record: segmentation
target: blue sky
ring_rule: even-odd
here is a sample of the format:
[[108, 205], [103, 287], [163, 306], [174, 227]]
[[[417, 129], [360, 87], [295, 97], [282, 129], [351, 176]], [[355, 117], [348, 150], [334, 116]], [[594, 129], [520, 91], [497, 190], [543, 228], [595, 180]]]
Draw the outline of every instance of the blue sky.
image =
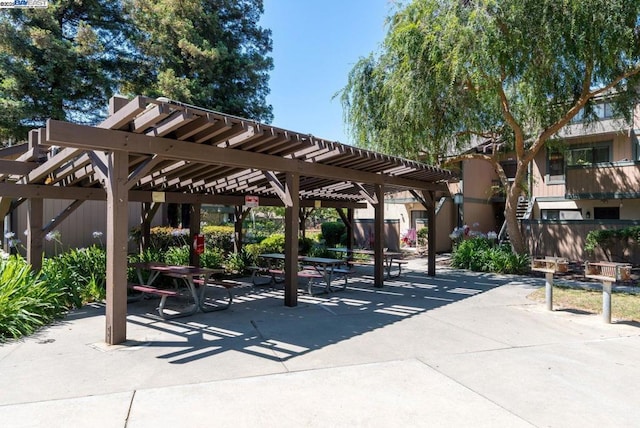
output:
[[264, 14], [260, 22], [261, 26], [272, 30], [274, 68], [269, 75], [271, 92], [266, 101], [273, 106], [274, 118], [272, 125], [300, 133], [308, 133], [318, 137], [350, 144], [344, 123], [342, 107], [339, 98], [331, 99], [346, 83], [348, 74], [358, 60], [377, 50], [386, 33], [385, 20], [391, 9], [391, 2], [387, 0], [264, 0]]

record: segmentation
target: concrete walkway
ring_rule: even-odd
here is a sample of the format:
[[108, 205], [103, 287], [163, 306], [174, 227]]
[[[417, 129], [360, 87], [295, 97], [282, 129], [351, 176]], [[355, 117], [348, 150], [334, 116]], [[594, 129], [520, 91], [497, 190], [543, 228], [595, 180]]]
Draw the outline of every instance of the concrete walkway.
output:
[[463, 272], [439, 267], [436, 279], [426, 276], [426, 260], [415, 259], [399, 279], [386, 281], [384, 289], [374, 289], [370, 275], [355, 276], [346, 291], [318, 297], [301, 296], [297, 308], [284, 308], [282, 290], [248, 287], [235, 288], [235, 300], [231, 309], [166, 322], [153, 317], [154, 300], [129, 304], [128, 342], [119, 346], [104, 345], [104, 307], [95, 304], [74, 312], [62, 322], [24, 340], [0, 346], [0, 425], [7, 427], [172, 427], [237, 426], [282, 427], [320, 426], [537, 427], [638, 427], [640, 416], [637, 393], [640, 387], [640, 327], [626, 322], [603, 323], [600, 316], [562, 311], [546, 312], [543, 304], [527, 300], [527, 295], [544, 284], [544, 279]]

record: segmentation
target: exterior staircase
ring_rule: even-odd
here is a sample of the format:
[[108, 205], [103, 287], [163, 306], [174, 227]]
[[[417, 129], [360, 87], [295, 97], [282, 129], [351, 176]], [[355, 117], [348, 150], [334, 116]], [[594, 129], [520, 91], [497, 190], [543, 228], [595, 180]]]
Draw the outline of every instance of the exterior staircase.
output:
[[[535, 197], [530, 199], [523, 195], [519, 197], [518, 202], [516, 209], [516, 216], [519, 221], [530, 218], [533, 207], [535, 201]], [[507, 230], [507, 223], [505, 219], [498, 235], [498, 241], [501, 243], [510, 241]]]

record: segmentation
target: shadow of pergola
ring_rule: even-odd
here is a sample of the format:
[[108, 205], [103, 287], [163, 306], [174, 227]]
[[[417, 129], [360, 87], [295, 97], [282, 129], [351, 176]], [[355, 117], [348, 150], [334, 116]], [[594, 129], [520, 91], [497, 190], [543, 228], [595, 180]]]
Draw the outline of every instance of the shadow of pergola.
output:
[[[160, 350], [156, 357], [172, 364], [184, 364], [226, 352], [233, 351], [273, 361], [282, 362], [390, 325], [485, 292], [513, 281], [514, 277], [504, 277], [488, 274], [444, 272], [435, 277], [428, 277], [424, 272], [408, 271], [399, 278], [386, 280], [384, 288], [374, 288], [372, 276], [361, 273], [350, 279], [346, 290], [318, 296], [300, 295], [298, 307], [288, 308], [283, 305], [284, 293], [282, 289], [267, 287], [253, 287], [250, 282], [234, 289], [234, 302], [230, 309], [218, 312], [196, 314], [192, 316], [165, 321], [156, 316], [155, 307], [159, 301], [152, 299], [130, 304], [128, 322], [143, 339], [126, 342], [124, 346], [144, 346]], [[520, 278], [533, 285], [542, 285], [538, 279]]]

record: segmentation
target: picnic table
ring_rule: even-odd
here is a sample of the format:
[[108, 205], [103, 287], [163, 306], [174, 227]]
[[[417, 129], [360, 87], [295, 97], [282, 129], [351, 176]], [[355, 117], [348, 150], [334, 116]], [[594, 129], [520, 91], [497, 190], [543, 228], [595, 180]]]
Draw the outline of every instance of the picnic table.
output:
[[[309, 294], [313, 295], [313, 289], [316, 280], [322, 279], [324, 283], [322, 293], [328, 293], [334, 291], [331, 284], [335, 276], [342, 275], [345, 280], [344, 286], [339, 289], [345, 290], [348, 282], [348, 275], [352, 273], [350, 269], [344, 269], [341, 267], [345, 261], [338, 259], [317, 257], [299, 256], [298, 260], [300, 268], [297, 274], [298, 278], [307, 280], [307, 290]], [[270, 267], [268, 271], [274, 281], [284, 281], [284, 270], [277, 268], [273, 268], [273, 261], [284, 261], [284, 254], [278, 253], [266, 253], [259, 256], [259, 257], [268, 261]]]
[[[209, 312], [227, 309], [232, 303], [232, 295], [230, 289], [233, 284], [213, 279], [214, 275], [224, 273], [224, 269], [201, 268], [192, 266], [180, 266], [154, 262], [138, 262], [129, 265], [136, 269], [140, 284], [133, 284], [129, 287], [141, 293], [141, 297], [146, 294], [157, 295], [161, 297], [161, 301], [158, 307], [159, 316], [163, 319], [169, 319], [193, 315], [198, 311]], [[194, 303], [186, 310], [169, 310], [165, 307], [168, 297], [177, 297], [183, 294], [181, 288], [186, 288], [187, 294]], [[206, 298], [206, 290], [208, 286], [222, 286], [227, 292], [220, 305], [208, 304]], [[160, 274], [174, 279], [174, 289], [158, 288], [154, 284]], [[150, 271], [146, 283], [143, 279], [142, 270]]]
[[[406, 260], [403, 260], [403, 254], [404, 253], [384, 250], [383, 253], [384, 264], [387, 278], [399, 277], [402, 271], [402, 267], [408, 263]], [[354, 255], [364, 255], [370, 258], [376, 254], [373, 250], [363, 249], [350, 249], [342, 247], [338, 247], [336, 248], [328, 248], [328, 250], [341, 254], [345, 257], [348, 263], [354, 265], [372, 265], [372, 261], [359, 262], [354, 260]], [[397, 267], [397, 273], [392, 276], [392, 268], [395, 264]]]
[[631, 279], [631, 271], [632, 265], [628, 263], [602, 262], [585, 262], [585, 277], [601, 281], [603, 285], [603, 310], [602, 310], [604, 322], [611, 323], [611, 301], [612, 283], [620, 281], [627, 281]]

